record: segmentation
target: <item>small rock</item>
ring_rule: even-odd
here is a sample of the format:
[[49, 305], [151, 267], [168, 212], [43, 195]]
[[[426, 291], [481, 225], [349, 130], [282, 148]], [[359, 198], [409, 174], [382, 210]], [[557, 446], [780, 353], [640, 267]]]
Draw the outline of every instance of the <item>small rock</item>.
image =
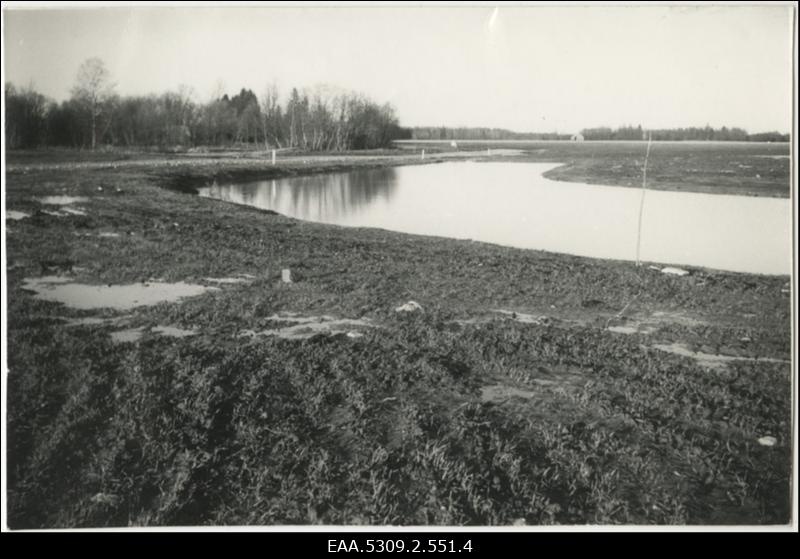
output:
[[290, 269], [282, 269], [281, 274], [281, 278], [282, 282], [287, 283], [292, 283], [292, 277]]
[[758, 439], [758, 443], [763, 446], [770, 446], [768, 447], [774, 446], [777, 444], [777, 440], [775, 437], [769, 436], [765, 436]]
[[422, 309], [421, 305], [420, 305], [414, 301], [410, 301], [406, 303], [396, 308], [395, 307], [395, 312], [412, 312], [417, 311]]
[[354, 339], [363, 337], [363, 333], [352, 331], [347, 332], [347, 337], [352, 338]]
[[684, 276], [689, 274], [689, 271], [680, 268], [672, 267], [666, 267], [661, 269], [661, 272], [665, 274]]
[[518, 518], [513, 521], [512, 525], [517, 526], [523, 526], [527, 525], [527, 524], [524, 518]]

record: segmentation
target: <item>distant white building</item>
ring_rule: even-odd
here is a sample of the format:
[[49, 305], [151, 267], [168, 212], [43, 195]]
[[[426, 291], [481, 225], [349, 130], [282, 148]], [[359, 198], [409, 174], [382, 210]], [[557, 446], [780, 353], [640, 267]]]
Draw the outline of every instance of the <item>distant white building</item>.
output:
[[575, 141], [580, 142], [584, 141], [584, 137], [583, 134], [579, 133], [572, 135], [570, 139], [571, 141]]

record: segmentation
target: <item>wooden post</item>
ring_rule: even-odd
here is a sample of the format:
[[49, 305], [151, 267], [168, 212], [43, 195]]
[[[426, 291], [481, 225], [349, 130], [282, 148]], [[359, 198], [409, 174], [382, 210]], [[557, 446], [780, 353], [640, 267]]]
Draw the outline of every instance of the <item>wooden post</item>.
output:
[[641, 233], [644, 202], [646, 190], [646, 174], [647, 166], [652, 140], [652, 133], [650, 132], [649, 134], [643, 170], [643, 178], [638, 220], [637, 238], [636, 255], [636, 267], [641, 266], [640, 257]]
[[421, 160], [424, 160], [425, 158], [425, 151], [426, 150], [422, 149], [421, 154]]
[[276, 151], [274, 148], [271, 153], [271, 157], [272, 165], [275, 165], [276, 163]]

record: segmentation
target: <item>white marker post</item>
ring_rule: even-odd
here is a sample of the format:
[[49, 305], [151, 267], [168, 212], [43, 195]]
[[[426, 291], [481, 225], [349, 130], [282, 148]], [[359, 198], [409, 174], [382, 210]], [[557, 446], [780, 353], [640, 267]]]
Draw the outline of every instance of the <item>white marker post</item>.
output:
[[276, 151], [274, 148], [271, 153], [271, 157], [272, 165], [275, 165], [276, 163]]
[[421, 160], [424, 160], [425, 158], [425, 151], [423, 148], [421, 151]]
[[637, 267], [641, 266], [640, 255], [642, 220], [645, 197], [646, 187], [647, 165], [652, 142], [652, 131], [648, 135], [648, 139], [643, 169], [643, 176], [641, 194], [639, 210], [637, 234], [636, 255], [636, 265]]

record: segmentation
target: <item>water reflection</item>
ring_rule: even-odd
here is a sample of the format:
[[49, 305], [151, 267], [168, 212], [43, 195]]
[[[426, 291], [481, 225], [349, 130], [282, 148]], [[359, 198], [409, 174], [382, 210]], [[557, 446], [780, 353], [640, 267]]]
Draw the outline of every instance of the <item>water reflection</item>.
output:
[[236, 203], [274, 210], [279, 213], [311, 221], [330, 223], [341, 223], [355, 214], [362, 213], [377, 202], [388, 204], [397, 188], [397, 174], [395, 168], [381, 168], [354, 172], [304, 176], [287, 179], [254, 182], [231, 185], [214, 185], [201, 189], [201, 195]]
[[[476, 240], [523, 248], [530, 248], [594, 257], [627, 260], [635, 259], [637, 220], [641, 190], [547, 180], [542, 175], [559, 163], [449, 162], [439, 164], [376, 169], [241, 184], [217, 185], [201, 189], [201, 195], [273, 210], [299, 219], [350, 226], [378, 227], [402, 232]], [[643, 260], [668, 264], [704, 266], [724, 270], [788, 275], [791, 265], [791, 207], [788, 199], [763, 198], [678, 192], [648, 191], [645, 200], [641, 250]]]

